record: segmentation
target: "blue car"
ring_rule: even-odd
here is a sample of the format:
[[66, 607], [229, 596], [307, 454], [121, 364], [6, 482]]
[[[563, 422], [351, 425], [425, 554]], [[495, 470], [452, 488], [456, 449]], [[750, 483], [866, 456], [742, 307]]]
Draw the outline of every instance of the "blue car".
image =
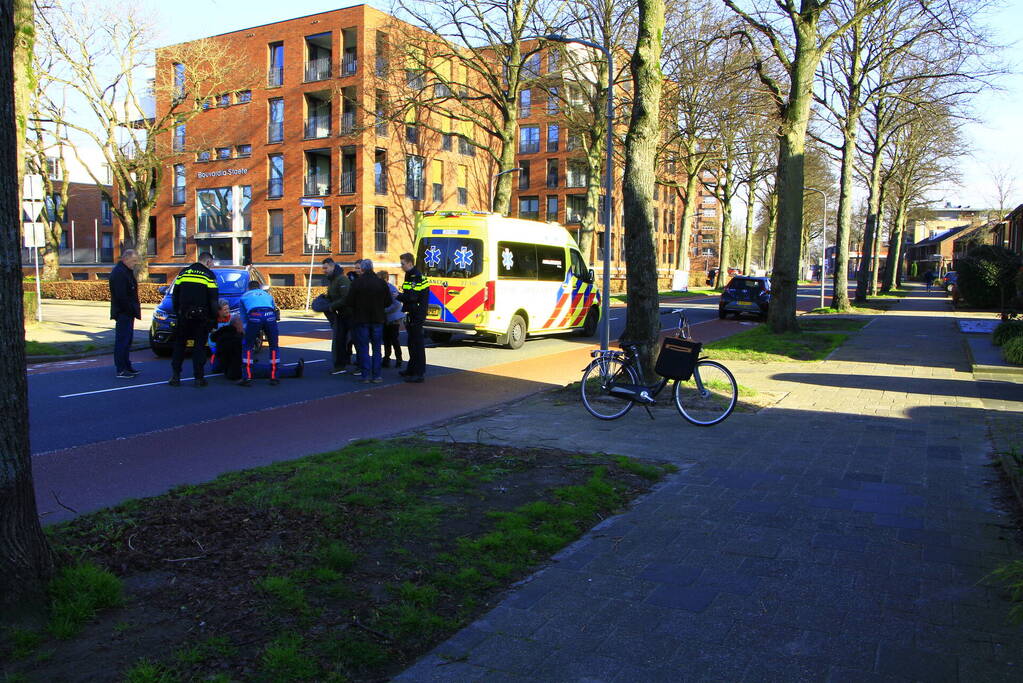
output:
[[728, 313], [733, 313], [736, 317], [745, 312], [766, 319], [768, 314], [771, 297], [771, 287], [770, 278], [745, 276], [738, 275], [732, 278], [728, 283], [721, 295], [719, 301], [719, 318], [724, 319]]
[[[173, 348], [172, 334], [176, 325], [176, 316], [173, 310], [172, 297], [173, 285], [159, 288], [159, 292], [165, 296], [154, 311], [149, 336], [149, 343], [155, 354], [161, 356], [170, 356]], [[220, 298], [227, 300], [232, 313], [238, 312], [241, 297], [247, 290], [250, 279], [254, 279], [266, 288], [264, 279], [257, 270], [249, 268], [228, 268], [213, 268], [217, 282]]]

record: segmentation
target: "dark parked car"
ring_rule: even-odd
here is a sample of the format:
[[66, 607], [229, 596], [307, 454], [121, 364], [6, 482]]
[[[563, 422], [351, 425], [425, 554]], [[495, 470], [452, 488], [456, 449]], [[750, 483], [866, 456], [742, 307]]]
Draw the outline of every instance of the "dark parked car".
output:
[[724, 319], [728, 313], [733, 313], [737, 318], [740, 313], [749, 313], [766, 319], [768, 313], [771, 296], [770, 278], [762, 277], [736, 276], [731, 279], [721, 294], [719, 301], [719, 318]]
[[[173, 311], [172, 300], [173, 285], [161, 287], [158, 291], [165, 296], [154, 311], [149, 336], [150, 345], [155, 354], [168, 357], [172, 351], [172, 335], [176, 322], [176, 316]], [[261, 274], [254, 269], [238, 267], [216, 268], [212, 269], [216, 278], [220, 297], [228, 301], [232, 313], [238, 312], [241, 297], [247, 290], [250, 279], [256, 279], [262, 286], [267, 287]]]
[[953, 285], [957, 284], [957, 271], [948, 271], [942, 278], [942, 285], [947, 294], [951, 294]]

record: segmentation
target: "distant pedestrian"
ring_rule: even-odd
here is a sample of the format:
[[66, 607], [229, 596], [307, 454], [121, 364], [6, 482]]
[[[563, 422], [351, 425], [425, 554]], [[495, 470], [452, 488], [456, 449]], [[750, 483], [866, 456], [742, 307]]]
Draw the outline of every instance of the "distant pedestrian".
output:
[[243, 345], [243, 376], [240, 382], [244, 387], [250, 385], [253, 378], [254, 347], [261, 333], [266, 338], [270, 357], [270, 385], [279, 384], [278, 366], [280, 362], [279, 333], [276, 305], [271, 294], [263, 288], [257, 280], [249, 280], [248, 291], [243, 294], [240, 301], [240, 313], [245, 326], [245, 335]]
[[932, 285], [935, 278], [934, 271], [929, 270], [924, 273], [924, 278], [927, 292], [931, 292]]
[[405, 377], [406, 382], [420, 383], [424, 381], [426, 365], [425, 356], [425, 343], [423, 329], [427, 313], [429, 297], [429, 284], [415, 266], [415, 257], [410, 253], [405, 253], [400, 256], [401, 266], [405, 273], [405, 277], [399, 297], [406, 315], [405, 321], [408, 351], [408, 361], [405, 372], [398, 373]]
[[123, 379], [133, 379], [139, 372], [130, 364], [130, 348], [133, 340], [134, 328], [134, 321], [141, 318], [141, 313], [137, 281], [134, 271], [138, 258], [136, 250], [128, 249], [123, 252], [120, 260], [111, 271], [109, 279], [110, 299], [110, 318], [115, 321], [114, 361], [116, 377]]
[[382, 383], [381, 369], [382, 365], [381, 352], [383, 329], [386, 318], [385, 310], [391, 302], [391, 295], [386, 284], [373, 271], [373, 263], [369, 258], [360, 261], [361, 274], [353, 283], [347, 300], [352, 308], [352, 317], [355, 327], [355, 336], [358, 361], [361, 368], [361, 374], [357, 375], [363, 383]]
[[214, 259], [210, 252], [202, 252], [198, 261], [180, 271], [173, 284], [172, 303], [176, 319], [172, 360], [172, 377], [168, 384], [178, 387], [185, 353], [191, 340], [193, 372], [197, 387], [207, 386], [204, 376], [204, 367], [207, 357], [206, 343], [209, 331], [218, 314], [219, 296], [217, 282], [212, 270]]
[[332, 374], [345, 374], [352, 361], [349, 350], [351, 333], [351, 312], [347, 305], [347, 299], [351, 286], [351, 282], [344, 273], [342, 267], [329, 257], [321, 262], [323, 272], [327, 279], [327, 290], [326, 294], [332, 315], [332, 343], [331, 348], [333, 365]]
[[390, 367], [392, 353], [395, 360], [395, 368], [400, 369], [402, 362], [402, 354], [399, 336], [400, 332], [400, 324], [404, 316], [402, 309], [402, 304], [398, 299], [398, 290], [389, 280], [389, 272], [379, 270], [378, 275], [386, 284], [391, 294], [392, 304], [385, 310], [386, 320], [383, 332], [383, 354], [382, 367]]

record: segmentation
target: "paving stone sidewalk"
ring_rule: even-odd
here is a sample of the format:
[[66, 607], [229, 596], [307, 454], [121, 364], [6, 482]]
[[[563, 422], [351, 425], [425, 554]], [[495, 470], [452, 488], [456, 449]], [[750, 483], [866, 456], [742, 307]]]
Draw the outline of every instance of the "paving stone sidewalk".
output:
[[949, 306], [942, 297], [920, 293], [878, 317], [823, 363], [760, 364], [729, 362], [740, 383], [781, 399], [758, 413], [737, 413], [721, 426], [705, 429], [690, 426], [673, 413], [659, 410], [652, 422], [641, 408], [614, 423], [597, 422], [569, 393], [540, 396], [432, 432], [432, 437], [537, 445], [671, 460], [681, 469], [625, 513], [601, 524], [506, 596], [500, 605], [444, 643], [394, 680], [403, 681], [871, 681], [1023, 681], [1023, 628], [1008, 624], [1004, 592], [984, 578], [1002, 561], [1023, 556], [1008, 513], [995, 502], [1003, 492], [989, 463], [985, 415], [1023, 411], [1023, 388], [1019, 384], [974, 381]]

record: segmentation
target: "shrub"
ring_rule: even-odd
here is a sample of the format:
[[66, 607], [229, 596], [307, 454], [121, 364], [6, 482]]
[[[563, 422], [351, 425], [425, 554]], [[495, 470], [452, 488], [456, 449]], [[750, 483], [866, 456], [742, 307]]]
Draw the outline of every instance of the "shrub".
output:
[[30, 320], [35, 318], [37, 313], [37, 299], [33, 284], [33, 291], [25, 291], [23, 295], [23, 315], [25, 320]]
[[910, 263], [909, 270], [909, 276], [911, 280], [916, 280], [919, 276], [919, 270], [918, 263], [914, 261]]
[[1023, 336], [1018, 336], [1009, 340], [1002, 346], [1003, 356], [1006, 361], [1011, 364], [1023, 366]]
[[1008, 320], [1000, 323], [993, 333], [992, 342], [997, 346], [1002, 346], [1012, 338], [1023, 336], [1023, 320]]
[[1000, 307], [1013, 297], [1015, 286], [1014, 279], [1020, 266], [1020, 258], [1010, 250], [992, 245], [982, 245], [970, 251], [957, 265], [957, 288], [961, 296], [972, 306], [980, 308]]
[[[109, 301], [109, 284], [105, 281], [65, 281], [45, 281], [41, 283], [42, 297], [63, 300]], [[291, 310], [304, 309], [306, 304], [307, 287], [274, 286], [271, 291], [279, 308]], [[164, 296], [157, 291], [164, 285], [152, 283], [139, 283], [138, 288], [140, 302], [155, 304], [161, 302]], [[26, 281], [24, 285], [26, 308], [26, 317], [30, 317], [28, 306], [28, 298], [30, 294], [34, 303], [35, 291], [35, 282]], [[326, 287], [312, 287], [312, 297], [326, 292]], [[34, 305], [30, 314], [34, 315]]]

